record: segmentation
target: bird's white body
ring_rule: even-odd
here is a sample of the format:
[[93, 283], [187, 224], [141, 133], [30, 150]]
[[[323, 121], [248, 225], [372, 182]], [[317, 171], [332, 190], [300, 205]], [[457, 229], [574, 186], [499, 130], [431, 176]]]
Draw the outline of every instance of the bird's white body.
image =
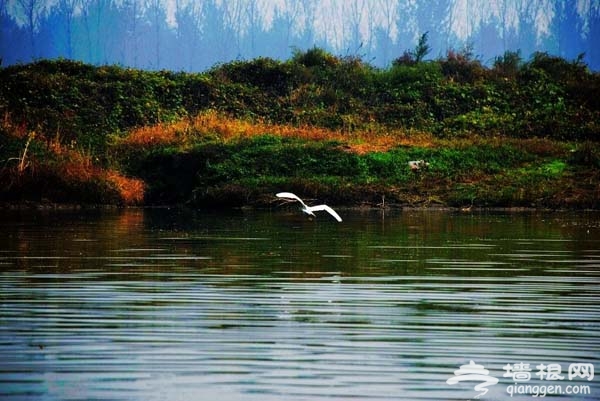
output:
[[295, 201], [297, 201], [302, 205], [301, 210], [305, 213], [311, 216], [316, 217], [314, 212], [319, 211], [325, 211], [335, 218], [338, 222], [342, 221], [341, 217], [332, 208], [327, 205], [323, 204], [324, 205], [309, 206], [304, 203], [303, 200], [296, 195], [290, 192], [281, 192], [276, 194], [277, 197]]

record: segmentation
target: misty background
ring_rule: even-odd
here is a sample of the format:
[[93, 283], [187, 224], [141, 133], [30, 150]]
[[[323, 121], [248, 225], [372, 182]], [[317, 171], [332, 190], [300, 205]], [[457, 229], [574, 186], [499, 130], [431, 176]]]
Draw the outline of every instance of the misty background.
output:
[[574, 60], [584, 53], [583, 61], [596, 71], [600, 69], [600, 0], [263, 0], [0, 0], [0, 55], [3, 66], [45, 58], [61, 57], [96, 64], [113, 64], [150, 70], [203, 71], [219, 63], [265, 57], [287, 60], [295, 50], [304, 50], [317, 46], [339, 56], [359, 57], [374, 66], [387, 67], [406, 50], [414, 48], [422, 34], [427, 32], [431, 51], [426, 58], [444, 58], [449, 50], [464, 52], [488, 65], [507, 51], [519, 51], [526, 60], [533, 52], [540, 51]]

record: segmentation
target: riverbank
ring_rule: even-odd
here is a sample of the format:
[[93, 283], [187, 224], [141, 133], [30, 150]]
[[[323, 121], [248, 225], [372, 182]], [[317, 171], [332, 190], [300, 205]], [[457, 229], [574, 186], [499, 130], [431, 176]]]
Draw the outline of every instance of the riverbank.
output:
[[[110, 155], [109, 167], [103, 167], [90, 156], [53, 142], [42, 136], [21, 135], [13, 128], [13, 136], [6, 143], [20, 150], [20, 156], [6, 163], [1, 176], [4, 186], [3, 200], [12, 204], [22, 201], [41, 204], [186, 205], [193, 207], [271, 207], [276, 203], [273, 194], [283, 190], [295, 192], [305, 198], [347, 207], [429, 208], [438, 207], [462, 209], [485, 208], [600, 209], [600, 152], [594, 142], [575, 143], [538, 138], [528, 139], [472, 136], [468, 138], [441, 139], [429, 134], [397, 131], [382, 135], [358, 130], [349, 137], [338, 131], [262, 123], [258, 124], [208, 111], [190, 119], [132, 130], [128, 135], [113, 139], [106, 153]], [[411, 168], [409, 161], [424, 160], [427, 164], [418, 169]]]
[[[0, 210], [10, 213], [47, 212], [99, 212], [147, 210], [179, 210], [183, 212], [197, 211], [205, 213], [220, 213], [230, 211], [250, 212], [273, 211], [284, 211], [295, 212], [298, 208], [294, 204], [283, 202], [273, 194], [273, 199], [267, 204], [260, 206], [245, 206], [226, 208], [216, 205], [212, 207], [194, 208], [190, 205], [183, 204], [171, 205], [145, 205], [86, 204], [52, 203], [48, 201], [35, 202], [31, 201], [12, 203], [0, 202]], [[385, 204], [380, 203], [375, 205], [365, 204], [353, 206], [336, 205], [335, 209], [341, 213], [363, 213], [378, 212], [382, 213], [391, 212], [424, 212], [461, 214], [466, 213], [478, 214], [499, 213], [517, 214], [526, 213], [538, 213], [542, 214], [551, 213], [600, 213], [600, 208], [553, 208], [531, 207], [482, 207], [478, 206], [458, 207], [445, 206], [440, 204], [414, 205]], [[306, 201], [320, 201], [316, 199], [310, 200]]]
[[[290, 191], [311, 200], [347, 207], [427, 208], [438, 207], [462, 209], [483, 208], [600, 209], [600, 105], [593, 88], [600, 88], [600, 77], [580, 63], [537, 54], [529, 62], [507, 66], [507, 54], [489, 70], [475, 60], [451, 58], [419, 63], [398, 63], [386, 70], [377, 70], [357, 59], [337, 58], [315, 48], [286, 62], [261, 59], [218, 66], [203, 74], [136, 71], [117, 67], [95, 67], [67, 61], [46, 61], [0, 69], [0, 201], [9, 204], [55, 204], [136, 206], [185, 205], [192, 207], [273, 207], [275, 192]], [[419, 169], [408, 163], [423, 160]]]

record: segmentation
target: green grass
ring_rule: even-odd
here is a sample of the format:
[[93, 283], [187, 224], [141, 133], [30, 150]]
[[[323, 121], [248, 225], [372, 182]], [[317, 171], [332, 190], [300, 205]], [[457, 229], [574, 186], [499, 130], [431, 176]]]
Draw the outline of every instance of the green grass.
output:
[[[466, 146], [424, 147], [395, 147], [386, 152], [354, 153], [335, 142], [292, 139], [265, 135], [226, 142], [201, 142], [184, 150], [171, 146], [127, 155], [131, 175], [142, 177], [149, 185], [147, 198], [150, 203], [188, 203], [197, 206], [217, 205], [240, 206], [248, 205], [265, 206], [272, 202], [274, 193], [283, 190], [297, 191], [305, 196], [348, 205], [368, 204], [376, 206], [384, 195], [388, 204], [428, 205], [434, 203], [450, 206], [508, 206], [569, 207], [568, 202], [561, 200], [561, 193], [575, 182], [578, 168], [569, 161], [570, 152], [562, 152], [562, 158], [547, 154], [545, 150], [537, 154], [515, 141], [510, 144], [492, 143]], [[425, 159], [431, 164], [428, 169], [418, 172], [410, 171], [407, 161]], [[581, 195], [586, 205], [597, 201], [588, 191]]]
[[[65, 60], [42, 60], [29, 64], [0, 68], [0, 172], [1, 199], [118, 203], [125, 199], [140, 201], [144, 187], [144, 204], [184, 203], [216, 206], [269, 205], [274, 192], [286, 189], [340, 204], [378, 204], [384, 195], [388, 204], [469, 206], [600, 207], [598, 184], [600, 180], [600, 76], [581, 63], [538, 53], [525, 62], [518, 54], [505, 54], [491, 69], [459, 53], [427, 62], [399, 58], [390, 68], [378, 69], [355, 57], [336, 57], [315, 47], [284, 62], [262, 58], [223, 64], [201, 74], [141, 71], [113, 66], [98, 67]], [[429, 163], [429, 169], [415, 173], [408, 168], [407, 161], [422, 159]], [[123, 143], [137, 131], [140, 142]], [[193, 119], [204, 115], [206, 125]], [[173, 122], [170, 132], [166, 123]]]

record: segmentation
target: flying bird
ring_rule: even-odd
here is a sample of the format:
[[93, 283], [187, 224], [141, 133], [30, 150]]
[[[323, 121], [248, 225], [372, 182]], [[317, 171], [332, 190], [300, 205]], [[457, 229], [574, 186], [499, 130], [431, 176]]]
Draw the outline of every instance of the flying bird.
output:
[[287, 199], [293, 201], [298, 201], [302, 205], [301, 210], [305, 213], [311, 216], [316, 217], [314, 212], [319, 211], [325, 211], [335, 218], [340, 223], [342, 219], [332, 208], [327, 205], [323, 204], [324, 205], [308, 206], [306, 205], [301, 198], [294, 194], [289, 192], [281, 192], [276, 194], [277, 197]]

